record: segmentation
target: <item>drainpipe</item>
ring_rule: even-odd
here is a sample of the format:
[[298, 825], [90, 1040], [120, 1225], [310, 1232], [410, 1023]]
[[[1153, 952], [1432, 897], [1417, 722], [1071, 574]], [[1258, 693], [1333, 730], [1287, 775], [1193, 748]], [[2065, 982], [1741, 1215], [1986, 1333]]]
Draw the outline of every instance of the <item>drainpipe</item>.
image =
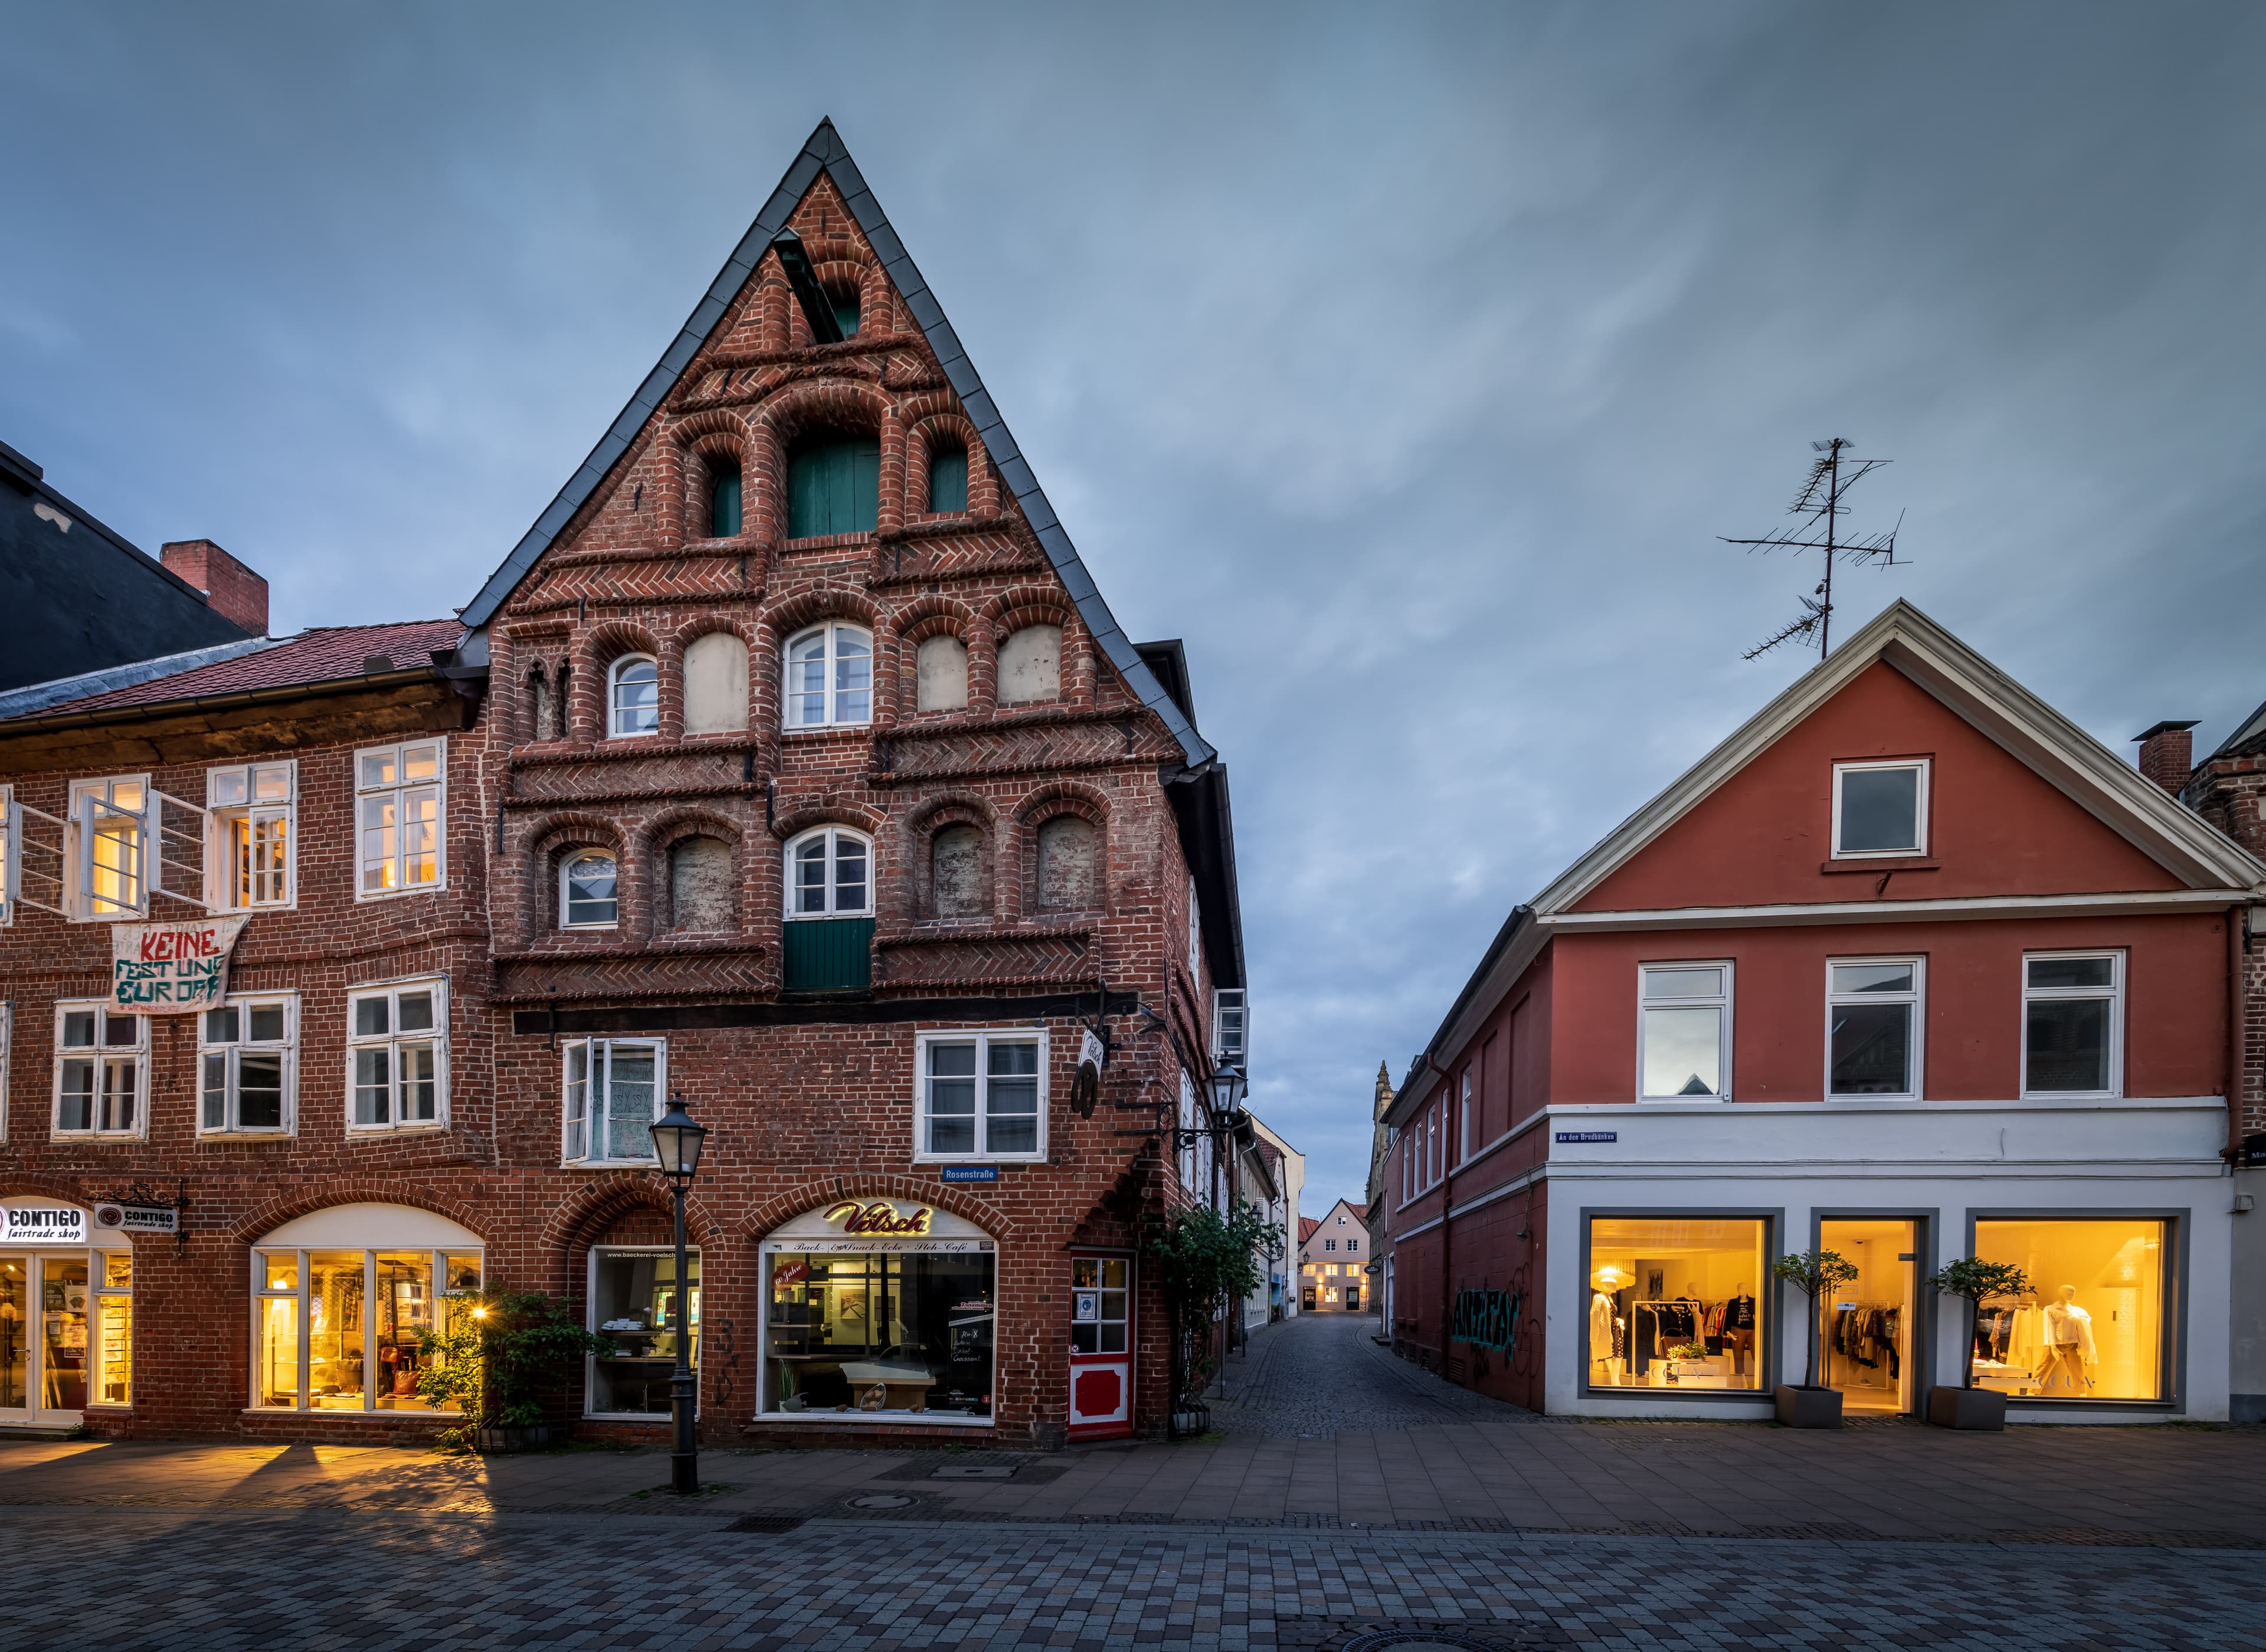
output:
[[2247, 927], [2249, 913], [2248, 903], [2230, 910], [2228, 936], [2230, 1026], [2226, 1093], [2229, 1111], [2226, 1155], [2230, 1175], [2240, 1165], [2243, 1137], [2244, 1085], [2247, 1049], [2245, 1019], [2247, 1010], [2246, 969], [2249, 943]]

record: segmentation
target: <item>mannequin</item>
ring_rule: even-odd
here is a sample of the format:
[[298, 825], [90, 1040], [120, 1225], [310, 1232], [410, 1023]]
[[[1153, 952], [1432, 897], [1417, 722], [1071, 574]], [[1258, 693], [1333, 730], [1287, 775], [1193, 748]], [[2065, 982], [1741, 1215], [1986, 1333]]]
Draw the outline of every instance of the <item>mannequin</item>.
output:
[[1734, 1373], [1742, 1376], [1746, 1374], [1749, 1357], [1754, 1350], [1760, 1314], [1759, 1305], [1742, 1283], [1727, 1301], [1722, 1322], [1724, 1341], [1734, 1354]]
[[1618, 1269], [1609, 1265], [1599, 1269], [1595, 1277], [1596, 1288], [1590, 1308], [1590, 1347], [1593, 1370], [1592, 1381], [1611, 1385], [1619, 1380], [1619, 1362], [1622, 1350], [1622, 1319], [1615, 1313], [1612, 1292], [1626, 1285]]
[[2041, 1394], [2051, 1393], [2059, 1383], [2073, 1394], [2089, 1392], [2092, 1383], [2084, 1368], [2100, 1363], [2088, 1312], [2075, 1303], [2075, 1287], [2066, 1284], [2060, 1288], [2058, 1301], [2050, 1303], [2043, 1309], [2041, 1338], [2044, 1351], [2036, 1372]]

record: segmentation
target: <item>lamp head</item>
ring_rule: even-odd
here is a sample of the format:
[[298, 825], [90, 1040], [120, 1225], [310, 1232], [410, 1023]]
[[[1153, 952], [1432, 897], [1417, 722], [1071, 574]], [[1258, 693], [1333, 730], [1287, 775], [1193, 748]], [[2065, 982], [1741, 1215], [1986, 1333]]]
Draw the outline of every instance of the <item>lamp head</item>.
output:
[[650, 1127], [662, 1173], [674, 1180], [691, 1180], [696, 1173], [708, 1130], [696, 1122], [686, 1111], [681, 1093], [672, 1093], [665, 1115]]
[[1246, 1089], [1245, 1074], [1232, 1064], [1224, 1064], [1217, 1069], [1210, 1081], [1216, 1116], [1224, 1120], [1233, 1114]]

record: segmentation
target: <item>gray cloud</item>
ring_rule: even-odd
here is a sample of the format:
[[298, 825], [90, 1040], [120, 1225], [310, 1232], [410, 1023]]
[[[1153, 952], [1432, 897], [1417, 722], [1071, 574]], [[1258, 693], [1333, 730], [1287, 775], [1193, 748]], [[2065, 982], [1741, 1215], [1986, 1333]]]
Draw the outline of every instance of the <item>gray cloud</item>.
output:
[[1405, 1067], [1506, 910], [1789, 680], [1801, 661], [1737, 657], [1789, 612], [1809, 570], [1717, 545], [1775, 522], [1815, 437], [1841, 433], [1897, 463], [1867, 485], [1882, 521], [1903, 508], [1911, 567], [1843, 586], [1846, 624], [1907, 595], [2113, 745], [2160, 716], [2201, 716], [2212, 740], [2260, 698], [2260, 214], [2266, 128], [2248, 79], [2266, 24], [2250, 7], [1803, 6], [1122, 9], [418, 8], [351, 12], [9, 6], [0, 141], [19, 162], [0, 298], [0, 433], [143, 543], [208, 532], [270, 574], [284, 625], [430, 613], [464, 601], [580, 458], [658, 353], [818, 115], [831, 112], [940, 296], [1129, 630], [1188, 640], [1202, 725], [1232, 762], [1255, 999], [1256, 1102], [1312, 1157], [1315, 1209], [1360, 1189], [1376, 1062]]

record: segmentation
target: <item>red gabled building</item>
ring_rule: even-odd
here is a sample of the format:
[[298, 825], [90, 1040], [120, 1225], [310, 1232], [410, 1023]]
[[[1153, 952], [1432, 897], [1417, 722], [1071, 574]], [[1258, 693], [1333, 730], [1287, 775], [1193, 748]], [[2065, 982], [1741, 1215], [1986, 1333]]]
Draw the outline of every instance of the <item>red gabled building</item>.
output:
[[[1803, 1298], [1770, 1283], [1777, 1256], [1831, 1247], [1859, 1263], [1860, 1279], [1823, 1306], [1830, 1379], [1852, 1409], [1907, 1412], [1966, 1374], [2009, 1395], [2018, 1416], [2141, 1420], [2227, 1415], [2229, 1082], [2243, 1063], [2236, 999], [2242, 926], [2266, 867], [1907, 603], [1897, 603], [1592, 850], [1504, 925], [1388, 1109], [1386, 1313], [1396, 1348], [1455, 1380], [1535, 1409], [1596, 1415], [1764, 1415], [1775, 1385], [1803, 1379]], [[2023, 1266], [2035, 1293], [1994, 1310], [1970, 1348], [1958, 1309], [1920, 1283], [1943, 1260], [1972, 1254]]]

